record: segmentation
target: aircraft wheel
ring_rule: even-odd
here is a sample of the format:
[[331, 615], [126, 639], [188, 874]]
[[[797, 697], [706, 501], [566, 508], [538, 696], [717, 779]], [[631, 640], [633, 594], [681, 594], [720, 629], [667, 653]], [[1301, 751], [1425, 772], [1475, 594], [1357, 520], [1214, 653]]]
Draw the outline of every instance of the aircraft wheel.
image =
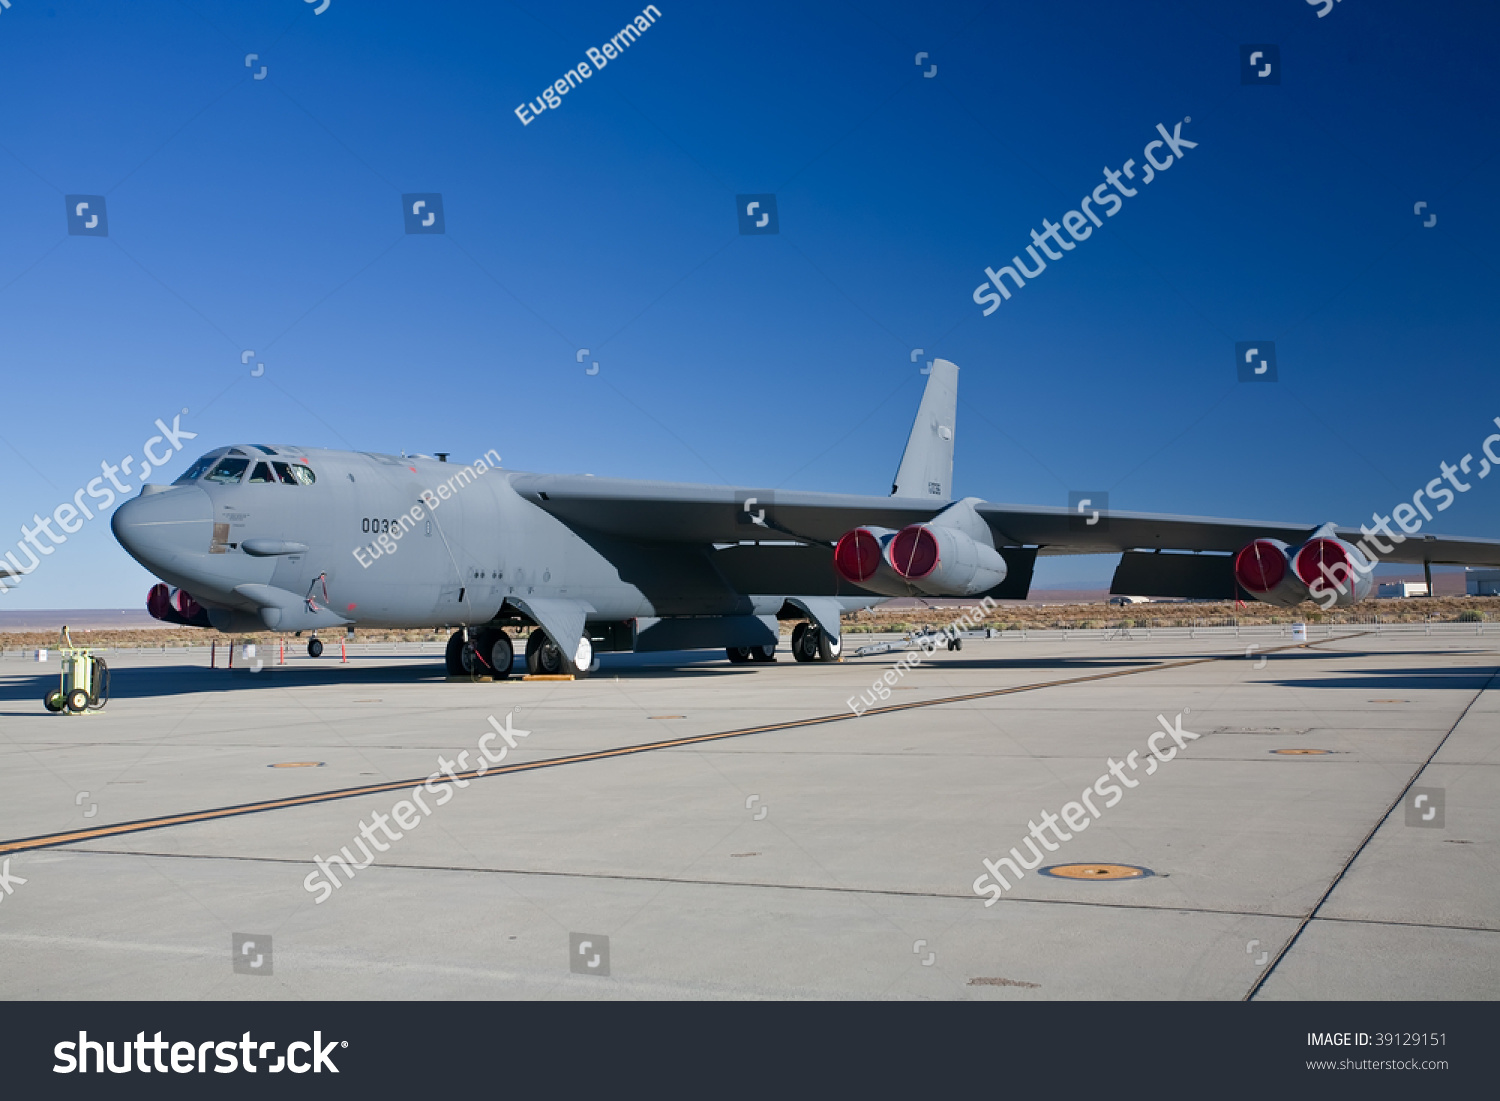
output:
[[468, 672], [463, 660], [463, 651], [466, 644], [463, 630], [455, 630], [446, 644], [445, 659], [446, 671], [449, 675], [456, 676], [464, 675]]
[[810, 651], [805, 644], [807, 636], [810, 630], [815, 630], [811, 624], [803, 622], [795, 626], [792, 633], [791, 648], [795, 661], [802, 662], [812, 660], [812, 655], [815, 651], [815, 647]]
[[317, 658], [322, 655], [324, 648], [322, 641], [315, 637], [309, 640], [307, 647], [308, 655], [313, 658]]
[[749, 648], [741, 647], [727, 647], [726, 652], [728, 659], [731, 663], [738, 664], [749, 662], [751, 659], [751, 652]]
[[544, 631], [538, 628], [533, 630], [528, 637], [526, 652], [526, 661], [528, 673], [532, 675], [557, 675], [566, 672], [564, 658], [559, 648], [553, 644]]
[[760, 663], [774, 663], [776, 659], [777, 644], [769, 643], [760, 646], [750, 647], [749, 652], [751, 660]]
[[86, 690], [78, 688], [68, 693], [66, 700], [66, 706], [69, 711], [75, 713], [81, 713], [87, 709], [89, 702], [89, 696]]
[[596, 663], [594, 656], [591, 641], [584, 635], [575, 650], [574, 657], [565, 661], [565, 672], [571, 673], [576, 679], [582, 679], [590, 673]]
[[827, 633], [819, 629], [817, 633], [816, 646], [817, 660], [824, 662], [836, 661], [840, 656], [842, 648], [841, 638], [836, 640], [831, 638]]
[[963, 639], [956, 637], [952, 641], [952, 649], [956, 651], [961, 651], [963, 647]]
[[[475, 672], [486, 672], [496, 679], [506, 679], [511, 675], [514, 658], [513, 645], [507, 633], [500, 630], [482, 634], [478, 640], [477, 655], [483, 661], [475, 663]], [[486, 669], [484, 663], [489, 664]]]
[[57, 713], [62, 711], [65, 705], [63, 696], [60, 690], [53, 690], [44, 697], [44, 705], [49, 712]]

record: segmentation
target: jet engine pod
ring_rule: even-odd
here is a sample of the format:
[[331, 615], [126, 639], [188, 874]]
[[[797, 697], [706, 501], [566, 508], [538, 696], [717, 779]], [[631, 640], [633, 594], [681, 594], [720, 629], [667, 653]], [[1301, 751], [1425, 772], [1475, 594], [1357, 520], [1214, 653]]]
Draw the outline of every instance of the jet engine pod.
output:
[[1292, 569], [1292, 552], [1283, 541], [1262, 537], [1247, 545], [1236, 555], [1233, 566], [1235, 579], [1239, 586], [1259, 601], [1290, 608], [1308, 599], [1308, 588]]
[[1339, 538], [1330, 535], [1311, 538], [1296, 552], [1293, 562], [1295, 574], [1307, 587], [1309, 595], [1326, 609], [1336, 606], [1349, 606], [1366, 598], [1373, 587], [1373, 566], [1356, 547]]
[[172, 592], [169, 586], [164, 583], [158, 583], [149, 590], [146, 605], [149, 614], [156, 619], [168, 622], [177, 622], [171, 600]]
[[835, 570], [843, 580], [867, 590], [889, 596], [910, 596], [913, 587], [894, 570], [886, 558], [886, 548], [896, 534], [893, 530], [870, 526], [863, 526], [851, 530], [838, 540], [833, 554]]
[[184, 590], [178, 589], [173, 593], [172, 602], [174, 608], [185, 622], [191, 623], [204, 615], [202, 608], [194, 598]]
[[1004, 581], [1008, 569], [1003, 556], [994, 548], [980, 543], [957, 529], [922, 523], [911, 525], [896, 534], [885, 547], [887, 563], [916, 590], [933, 596], [970, 596], [990, 590]]

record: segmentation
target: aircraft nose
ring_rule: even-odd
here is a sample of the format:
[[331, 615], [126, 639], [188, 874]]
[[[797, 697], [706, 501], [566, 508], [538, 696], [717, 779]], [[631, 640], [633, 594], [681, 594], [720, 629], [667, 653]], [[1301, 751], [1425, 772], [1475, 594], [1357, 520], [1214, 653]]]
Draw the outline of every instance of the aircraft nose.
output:
[[180, 555], [208, 554], [212, 538], [213, 512], [211, 500], [206, 492], [194, 485], [146, 492], [120, 505], [111, 517], [111, 528], [118, 542], [142, 565], [155, 572]]

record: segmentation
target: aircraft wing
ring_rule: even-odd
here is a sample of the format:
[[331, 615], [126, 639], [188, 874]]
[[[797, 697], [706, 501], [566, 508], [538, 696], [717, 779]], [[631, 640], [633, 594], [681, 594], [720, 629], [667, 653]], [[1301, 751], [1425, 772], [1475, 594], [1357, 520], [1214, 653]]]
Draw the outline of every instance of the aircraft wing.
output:
[[[653, 543], [737, 544], [794, 541], [825, 550], [853, 526], [869, 525], [896, 529], [935, 517], [950, 502], [908, 497], [883, 497], [638, 481], [581, 476], [516, 474], [511, 482], [520, 494], [577, 531]], [[1242, 596], [1234, 583], [1232, 555], [1256, 538], [1274, 538], [1295, 545], [1309, 537], [1321, 524], [1118, 512], [1094, 514], [1056, 507], [980, 503], [975, 506], [1011, 568], [1012, 577], [989, 595], [1003, 599], [1025, 598], [1036, 555], [1121, 553], [1111, 592], [1148, 596], [1230, 599]], [[1500, 541], [1417, 534], [1378, 556], [1381, 562], [1500, 567]], [[752, 569], [755, 555], [768, 556], [787, 548], [740, 546], [736, 553]], [[1335, 533], [1353, 544], [1365, 537], [1357, 527], [1343, 527]], [[829, 574], [827, 562], [807, 577]]]
[[[619, 537], [658, 542], [728, 543], [789, 538], [830, 545], [855, 525], [897, 528], [934, 517], [950, 502], [917, 498], [865, 496], [558, 475], [516, 474], [511, 482], [519, 493], [568, 525]], [[975, 508], [994, 533], [997, 546], [1038, 548], [1042, 555], [1112, 553], [1130, 550], [1234, 553], [1256, 538], [1275, 538], [1294, 544], [1310, 536], [1321, 524], [1120, 512], [1103, 513], [1090, 525], [1090, 515], [1059, 507], [981, 503]], [[1382, 562], [1500, 566], [1500, 541], [1419, 534], [1379, 556]], [[1339, 527], [1336, 534], [1354, 544], [1364, 537], [1358, 527]]]
[[570, 526], [618, 537], [656, 542], [733, 543], [742, 541], [791, 539], [831, 545], [850, 528], [863, 524], [897, 528], [932, 518], [949, 503], [919, 498], [894, 498], [560, 475], [516, 474], [510, 480], [518, 493]]

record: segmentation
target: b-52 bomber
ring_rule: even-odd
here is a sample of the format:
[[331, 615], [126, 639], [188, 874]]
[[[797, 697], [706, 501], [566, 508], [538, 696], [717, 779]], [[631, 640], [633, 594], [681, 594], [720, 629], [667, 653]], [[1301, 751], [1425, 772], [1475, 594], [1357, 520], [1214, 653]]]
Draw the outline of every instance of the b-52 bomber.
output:
[[1258, 600], [1288, 607], [1312, 598], [1327, 607], [1349, 605], [1369, 595], [1375, 561], [1500, 566], [1500, 541], [1404, 535], [1378, 515], [1376, 529], [1206, 518], [1001, 504], [952, 496], [958, 366], [936, 359], [888, 498], [505, 471], [493, 451], [468, 466], [431, 458], [277, 445], [230, 445], [205, 454], [170, 486], [148, 485], [114, 512], [111, 529], [124, 548], [162, 582], [147, 597], [156, 618], [231, 632], [311, 632], [309, 654], [323, 651], [315, 632], [343, 628], [452, 628], [445, 657], [449, 673], [510, 676], [515, 663], [511, 630], [530, 627], [524, 661], [530, 674], [586, 675], [599, 652], [724, 649], [732, 662], [774, 662], [783, 620], [795, 620], [790, 649], [796, 661], [829, 662], [841, 655], [841, 616], [892, 597], [1021, 599], [1027, 596], [1037, 555], [1121, 553], [1111, 592], [1141, 596]]

